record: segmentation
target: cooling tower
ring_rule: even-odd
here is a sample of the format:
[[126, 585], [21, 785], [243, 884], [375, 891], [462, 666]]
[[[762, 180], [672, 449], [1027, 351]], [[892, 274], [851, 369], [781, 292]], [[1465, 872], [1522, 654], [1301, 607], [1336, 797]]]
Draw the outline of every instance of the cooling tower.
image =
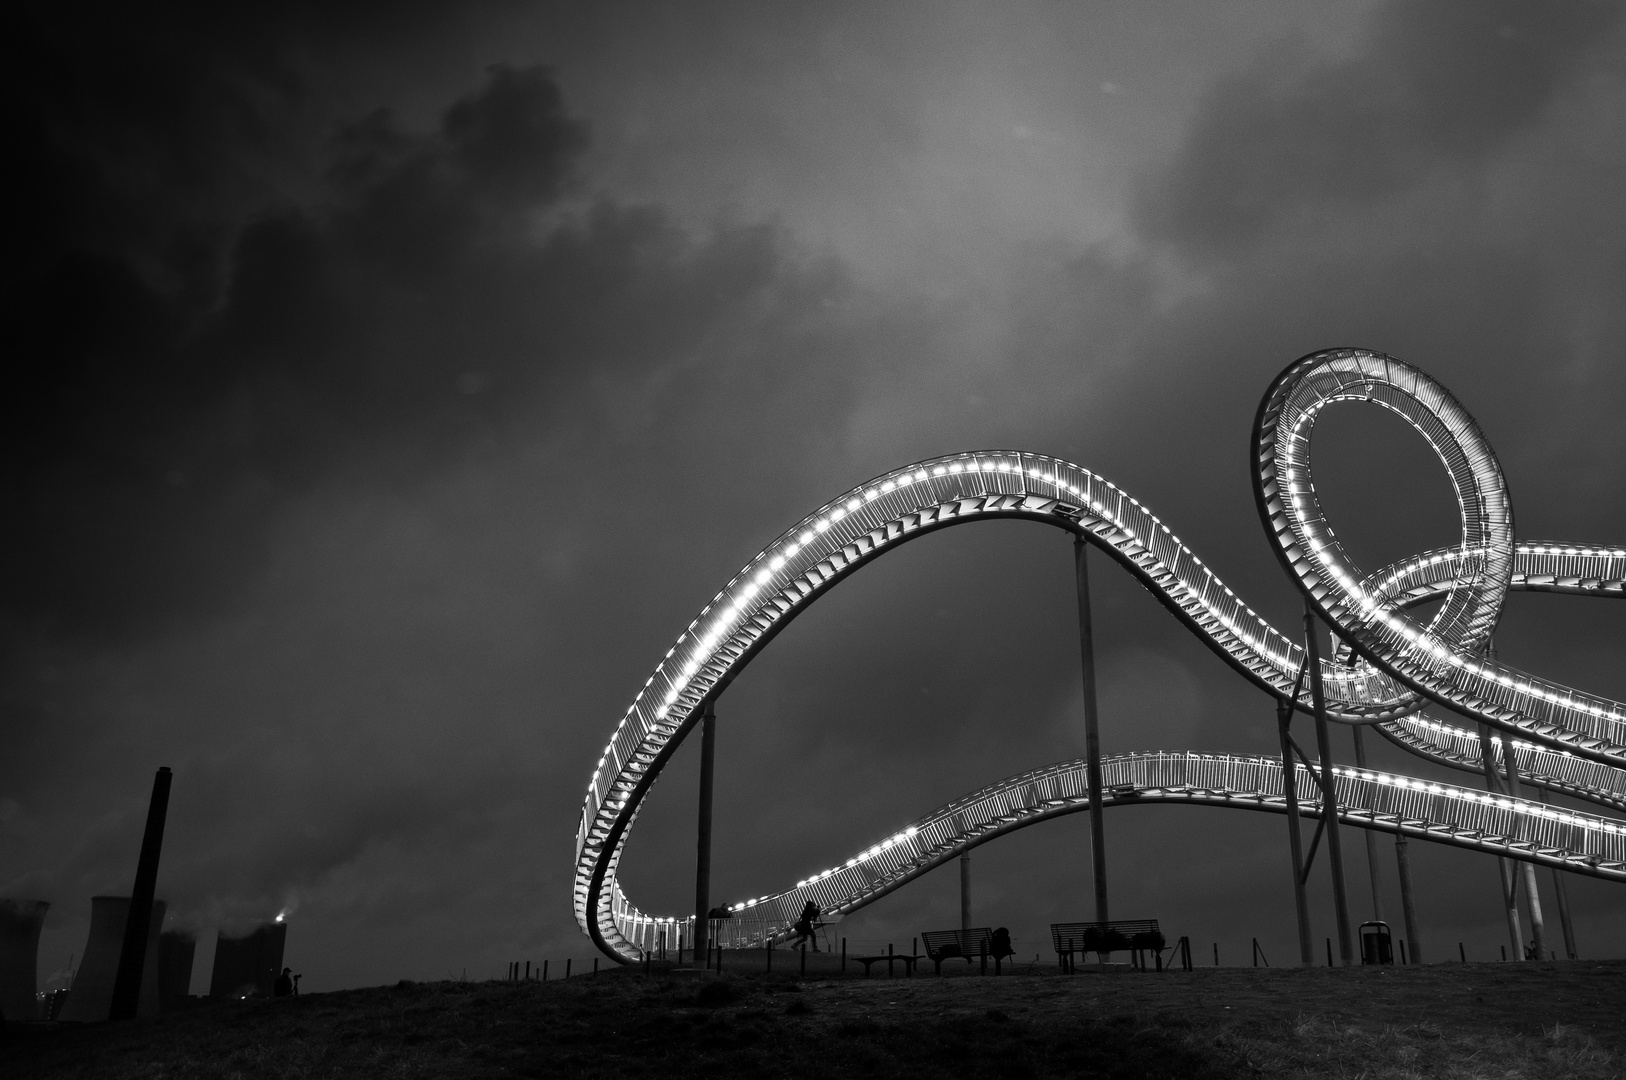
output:
[[281, 969], [287, 928], [284, 922], [268, 922], [261, 924], [246, 935], [231, 937], [222, 932], [217, 941], [210, 991], [210, 997], [271, 997], [273, 984]]
[[[92, 897], [91, 927], [82, 960], [60, 1019], [67, 1021], [93, 1022], [108, 1020], [130, 903], [130, 897]], [[158, 939], [165, 912], [165, 902], [154, 900], [152, 910], [137, 1015], [143, 1017], [156, 1016], [159, 1010], [158, 967]]]
[[195, 953], [196, 939], [191, 932], [179, 930], [163, 931], [158, 940], [158, 989], [161, 1011], [165, 1012], [184, 1007], [189, 994]]
[[49, 905], [45, 901], [0, 899], [0, 1021], [16, 1022], [36, 1019], [37, 958], [38, 942], [44, 918]]

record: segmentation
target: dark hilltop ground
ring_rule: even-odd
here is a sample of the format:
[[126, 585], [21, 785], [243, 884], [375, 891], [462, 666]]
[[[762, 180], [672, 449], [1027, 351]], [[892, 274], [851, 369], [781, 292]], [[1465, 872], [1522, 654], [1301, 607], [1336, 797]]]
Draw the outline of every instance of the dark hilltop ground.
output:
[[604, 1077], [1291, 1077], [1612, 1078], [1626, 1076], [1626, 961], [1530, 964], [1480, 964], [1345, 970], [1202, 969], [1189, 973], [1106, 973], [800, 980], [793, 976], [617, 971], [553, 982], [413, 983], [268, 1001], [209, 1004], [153, 1021], [82, 1026], [10, 1025], [0, 1041], [0, 1078]]

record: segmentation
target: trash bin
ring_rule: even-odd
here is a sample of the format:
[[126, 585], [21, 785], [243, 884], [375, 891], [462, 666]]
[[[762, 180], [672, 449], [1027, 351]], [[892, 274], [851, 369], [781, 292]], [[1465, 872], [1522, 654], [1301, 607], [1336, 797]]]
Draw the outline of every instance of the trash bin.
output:
[[1388, 923], [1381, 921], [1368, 921], [1360, 925], [1361, 961], [1362, 965], [1377, 965], [1392, 966], [1394, 962], [1392, 939]]

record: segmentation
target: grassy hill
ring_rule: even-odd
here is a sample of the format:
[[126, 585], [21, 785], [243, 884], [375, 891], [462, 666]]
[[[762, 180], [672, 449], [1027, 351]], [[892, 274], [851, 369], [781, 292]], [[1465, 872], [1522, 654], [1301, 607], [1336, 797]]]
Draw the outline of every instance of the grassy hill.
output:
[[10, 1025], [0, 1041], [0, 1077], [56, 1078], [485, 1077], [1171, 1077], [1381, 1077], [1612, 1078], [1626, 1076], [1626, 962], [1522, 965], [1486, 964], [1355, 970], [1201, 969], [1191, 973], [1107, 973], [801, 980], [789, 975], [611, 972], [549, 983], [412, 983], [270, 1001], [215, 1003], [153, 1021], [80, 1026]]

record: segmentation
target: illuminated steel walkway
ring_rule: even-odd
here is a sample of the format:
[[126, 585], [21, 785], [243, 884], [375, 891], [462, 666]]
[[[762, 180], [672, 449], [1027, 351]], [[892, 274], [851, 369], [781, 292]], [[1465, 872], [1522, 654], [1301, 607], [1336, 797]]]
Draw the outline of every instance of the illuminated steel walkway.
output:
[[[1421, 371], [1383, 354], [1344, 348], [1313, 354], [1286, 368], [1265, 394], [1253, 431], [1254, 488], [1262, 520], [1285, 569], [1346, 645], [1320, 663], [1329, 719], [1376, 725], [1392, 742], [1443, 765], [1479, 770], [1479, 735], [1418, 713], [1431, 700], [1499, 729], [1528, 783], [1620, 810], [1626, 802], [1626, 706], [1540, 679], [1486, 657], [1489, 638], [1510, 588], [1622, 597], [1626, 549], [1558, 543], [1516, 543], [1506, 485], [1496, 458], [1466, 410]], [[600, 948], [618, 960], [637, 960], [663, 928], [672, 936], [690, 919], [653, 917], [630, 905], [615, 877], [628, 830], [659, 771], [713, 700], [773, 636], [833, 584], [886, 551], [937, 528], [992, 518], [1036, 519], [1073, 533], [1110, 555], [1239, 673], [1279, 700], [1293, 697], [1305, 650], [1249, 608], [1145, 506], [1099, 476], [1066, 461], [1012, 450], [936, 457], [878, 477], [814, 511], [750, 561], [675, 641], [618, 725], [589, 782], [578, 833], [574, 902], [578, 922]], [[1323, 407], [1351, 401], [1386, 407], [1417, 429], [1440, 456], [1458, 497], [1463, 543], [1366, 575], [1344, 553], [1320, 511], [1309, 476], [1310, 434]], [[1423, 781], [1340, 768], [1338, 800], [1341, 821], [1606, 877], [1623, 878], [1622, 826], [1611, 820]], [[825, 912], [852, 911], [960, 852], [1006, 830], [1083, 808], [1083, 767], [1074, 761], [1019, 776], [967, 797], [785, 892], [734, 905], [735, 910], [770, 905], [791, 920], [809, 898]], [[1105, 759], [1111, 803], [1181, 801], [1282, 812], [1280, 762], [1196, 754], [1134, 754]], [[1316, 788], [1305, 773], [1298, 785], [1303, 812], [1317, 815]], [[1425, 623], [1408, 610], [1430, 599], [1441, 605]], [[1307, 687], [1292, 704], [1311, 711]]]

